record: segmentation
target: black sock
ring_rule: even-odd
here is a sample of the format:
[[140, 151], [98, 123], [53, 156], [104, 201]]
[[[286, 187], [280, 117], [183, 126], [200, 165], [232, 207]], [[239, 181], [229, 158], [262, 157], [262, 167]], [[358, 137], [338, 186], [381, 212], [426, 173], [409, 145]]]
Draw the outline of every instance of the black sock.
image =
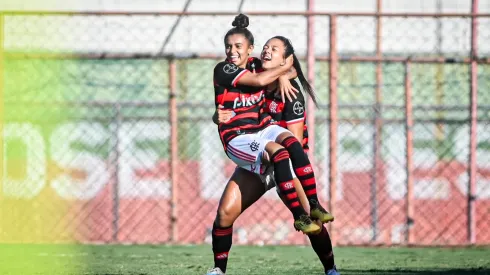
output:
[[287, 150], [290, 156], [291, 162], [299, 181], [300, 181], [302, 186], [309, 201], [318, 203], [317, 191], [315, 177], [313, 169], [307, 155], [304, 151], [302, 146], [295, 137], [291, 136], [284, 139], [281, 143]]
[[233, 228], [232, 226], [228, 227], [219, 227], [214, 222], [212, 233], [212, 246], [214, 257], [215, 267], [219, 267], [223, 272], [226, 272], [228, 258], [228, 254], [231, 248], [232, 244], [232, 238]]
[[290, 170], [289, 163], [289, 155], [287, 151], [283, 147], [277, 151], [271, 156], [272, 163], [274, 164], [274, 174], [277, 185], [281, 194], [286, 200], [287, 206], [290, 210], [295, 218], [296, 219], [301, 215], [306, 213], [300, 203], [298, 197], [293, 181], [293, 177]]
[[316, 253], [318, 257], [322, 263], [326, 272], [334, 267], [335, 261], [334, 263], [334, 258], [333, 249], [330, 237], [326, 228], [322, 225], [322, 231], [316, 235], [312, 234], [308, 234], [312, 247]]

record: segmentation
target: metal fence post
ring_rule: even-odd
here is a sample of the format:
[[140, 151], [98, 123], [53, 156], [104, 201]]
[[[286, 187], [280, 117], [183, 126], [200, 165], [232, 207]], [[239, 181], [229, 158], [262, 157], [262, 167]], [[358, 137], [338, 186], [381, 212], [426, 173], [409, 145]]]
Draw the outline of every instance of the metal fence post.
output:
[[476, 167], [477, 131], [477, 94], [478, 90], [477, 61], [478, 53], [477, 49], [478, 29], [478, 18], [475, 16], [478, 12], [478, 0], [472, 0], [471, 34], [471, 54], [470, 76], [471, 80], [470, 87], [470, 133], [469, 156], [468, 174], [469, 174], [468, 192], [467, 196], [468, 204], [467, 208], [468, 222], [468, 242], [473, 245], [476, 241], [475, 201], [476, 181], [477, 165]]
[[380, 15], [382, 10], [382, 0], [377, 0], [376, 31], [376, 56], [378, 60], [376, 64], [376, 85], [375, 94], [374, 119], [373, 121], [374, 125], [373, 148], [373, 165], [371, 189], [371, 217], [372, 221], [371, 225], [373, 230], [372, 241], [376, 241], [378, 234], [378, 203], [377, 198], [379, 183], [379, 171], [382, 163], [381, 159], [382, 129], [382, 75], [382, 63], [380, 60], [382, 57], [381, 46], [382, 34], [381, 23], [382, 19]]
[[112, 240], [114, 243], [118, 243], [119, 227], [119, 198], [119, 171], [120, 153], [119, 134], [121, 127], [122, 122], [121, 107], [121, 103], [116, 103], [114, 106], [115, 115], [114, 116], [114, 129], [112, 134], [113, 136], [113, 149], [111, 159], [112, 166], [113, 172], [112, 174], [114, 182], [112, 194], [113, 196], [113, 220], [112, 224], [113, 230]]
[[[337, 181], [337, 155], [338, 123], [337, 111], [338, 107], [337, 96], [337, 84], [338, 66], [337, 43], [337, 19], [336, 15], [330, 15], [330, 49], [329, 56], [330, 54], [329, 75], [329, 99], [330, 103], [329, 110], [329, 181], [329, 192], [330, 196], [329, 203], [329, 208], [332, 213], [335, 214], [336, 193]], [[337, 241], [333, 236], [333, 223], [329, 223], [329, 230], [332, 237], [332, 241], [335, 245]]]
[[[314, 18], [316, 18], [312, 15], [308, 15], [307, 18], [307, 70], [308, 74], [307, 77], [308, 81], [313, 88], [315, 88], [314, 84], [315, 78], [315, 44], [314, 37], [315, 39]], [[308, 97], [307, 106], [307, 119], [308, 129], [310, 133], [308, 138], [310, 150], [309, 157], [312, 164], [316, 163], [315, 162], [314, 154], [315, 150], [315, 138], [316, 134], [315, 127], [315, 106], [313, 101], [311, 97]], [[307, 0], [307, 6], [308, 12], [314, 12], [314, 0]]]
[[412, 95], [411, 78], [411, 63], [408, 59], [405, 64], [405, 76], [404, 80], [405, 88], [405, 118], [406, 140], [406, 177], [407, 175], [406, 186], [407, 190], [406, 197], [406, 213], [407, 217], [406, 222], [406, 242], [411, 245], [414, 241], [413, 230], [414, 217], [413, 194], [413, 123]]
[[175, 244], [178, 240], [178, 225], [177, 227], [178, 220], [178, 141], [177, 98], [177, 90], [176, 61], [174, 57], [171, 57], [169, 61], [169, 119], [171, 131], [170, 134], [170, 167], [171, 189], [171, 242]]

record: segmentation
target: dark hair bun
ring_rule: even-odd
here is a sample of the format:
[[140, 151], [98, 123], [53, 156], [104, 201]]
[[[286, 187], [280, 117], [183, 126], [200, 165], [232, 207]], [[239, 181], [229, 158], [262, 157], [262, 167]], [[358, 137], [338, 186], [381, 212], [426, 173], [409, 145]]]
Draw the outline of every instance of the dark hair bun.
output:
[[249, 25], [249, 19], [246, 15], [242, 14], [238, 14], [240, 15], [236, 16], [232, 24], [232, 26], [236, 27], [237, 28], [247, 28]]

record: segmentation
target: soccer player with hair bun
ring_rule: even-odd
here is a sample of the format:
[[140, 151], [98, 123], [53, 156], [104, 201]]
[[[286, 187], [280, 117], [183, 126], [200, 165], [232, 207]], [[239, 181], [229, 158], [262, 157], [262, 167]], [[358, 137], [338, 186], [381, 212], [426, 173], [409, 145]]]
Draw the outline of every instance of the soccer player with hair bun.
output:
[[[273, 175], [277, 191], [285, 204], [293, 214], [295, 228], [309, 236], [313, 247], [325, 268], [326, 274], [338, 274], [334, 265], [332, 247], [328, 233], [322, 223], [333, 221], [333, 216], [324, 209], [318, 201], [315, 178], [312, 167], [304, 150], [307, 146], [306, 132], [304, 126], [304, 97], [299, 93], [292, 102], [283, 100], [285, 92], [301, 90], [294, 79], [297, 75], [303, 87], [310, 95], [314, 96], [313, 91], [304, 77], [298, 60], [294, 54], [294, 50], [289, 40], [282, 37], [274, 37], [267, 42], [261, 56], [261, 60], [249, 57], [253, 49], [254, 37], [248, 29], [248, 17], [242, 14], [235, 18], [232, 29], [224, 36], [227, 60], [218, 64], [214, 69], [215, 101], [218, 112], [213, 119], [218, 125], [221, 140], [226, 153], [238, 166], [223, 192], [213, 226], [212, 238], [215, 266], [207, 275], [216, 275], [225, 274], [228, 256], [232, 243], [233, 224], [240, 214], [255, 202], [272, 186], [264, 184], [263, 180], [266, 175]], [[266, 167], [274, 173], [264, 173]], [[305, 209], [308, 205], [310, 210], [309, 216]], [[265, 90], [269, 91], [266, 99], [264, 94]], [[293, 180], [294, 175], [299, 176]]]

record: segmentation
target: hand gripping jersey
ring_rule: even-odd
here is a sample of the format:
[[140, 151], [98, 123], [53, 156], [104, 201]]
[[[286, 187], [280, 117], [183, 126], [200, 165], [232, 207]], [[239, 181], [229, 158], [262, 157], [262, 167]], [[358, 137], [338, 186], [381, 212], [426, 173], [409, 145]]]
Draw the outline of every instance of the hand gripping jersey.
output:
[[[273, 118], [271, 123], [279, 125], [282, 127], [287, 128], [288, 125], [296, 123], [303, 122], [304, 123], [303, 130], [303, 137], [302, 144], [305, 151], [309, 149], [308, 144], [308, 134], [307, 130], [306, 119], [305, 100], [303, 94], [299, 92], [296, 99], [293, 98], [293, 102], [290, 102], [287, 98], [285, 103], [282, 102], [281, 95], [275, 91], [271, 91], [266, 93], [266, 111]], [[295, 80], [291, 80], [291, 84], [300, 92], [300, 88], [298, 84]]]
[[255, 133], [270, 125], [271, 117], [265, 110], [264, 88], [247, 86], [237, 84], [238, 81], [244, 74], [251, 73], [250, 70], [259, 65], [256, 58], [250, 58], [247, 65], [247, 69], [240, 68], [232, 63], [225, 61], [218, 63], [214, 69], [215, 106], [224, 105], [224, 109], [233, 110], [235, 114], [228, 122], [218, 124], [218, 129], [222, 143], [225, 149], [229, 141], [238, 135], [249, 133]]

